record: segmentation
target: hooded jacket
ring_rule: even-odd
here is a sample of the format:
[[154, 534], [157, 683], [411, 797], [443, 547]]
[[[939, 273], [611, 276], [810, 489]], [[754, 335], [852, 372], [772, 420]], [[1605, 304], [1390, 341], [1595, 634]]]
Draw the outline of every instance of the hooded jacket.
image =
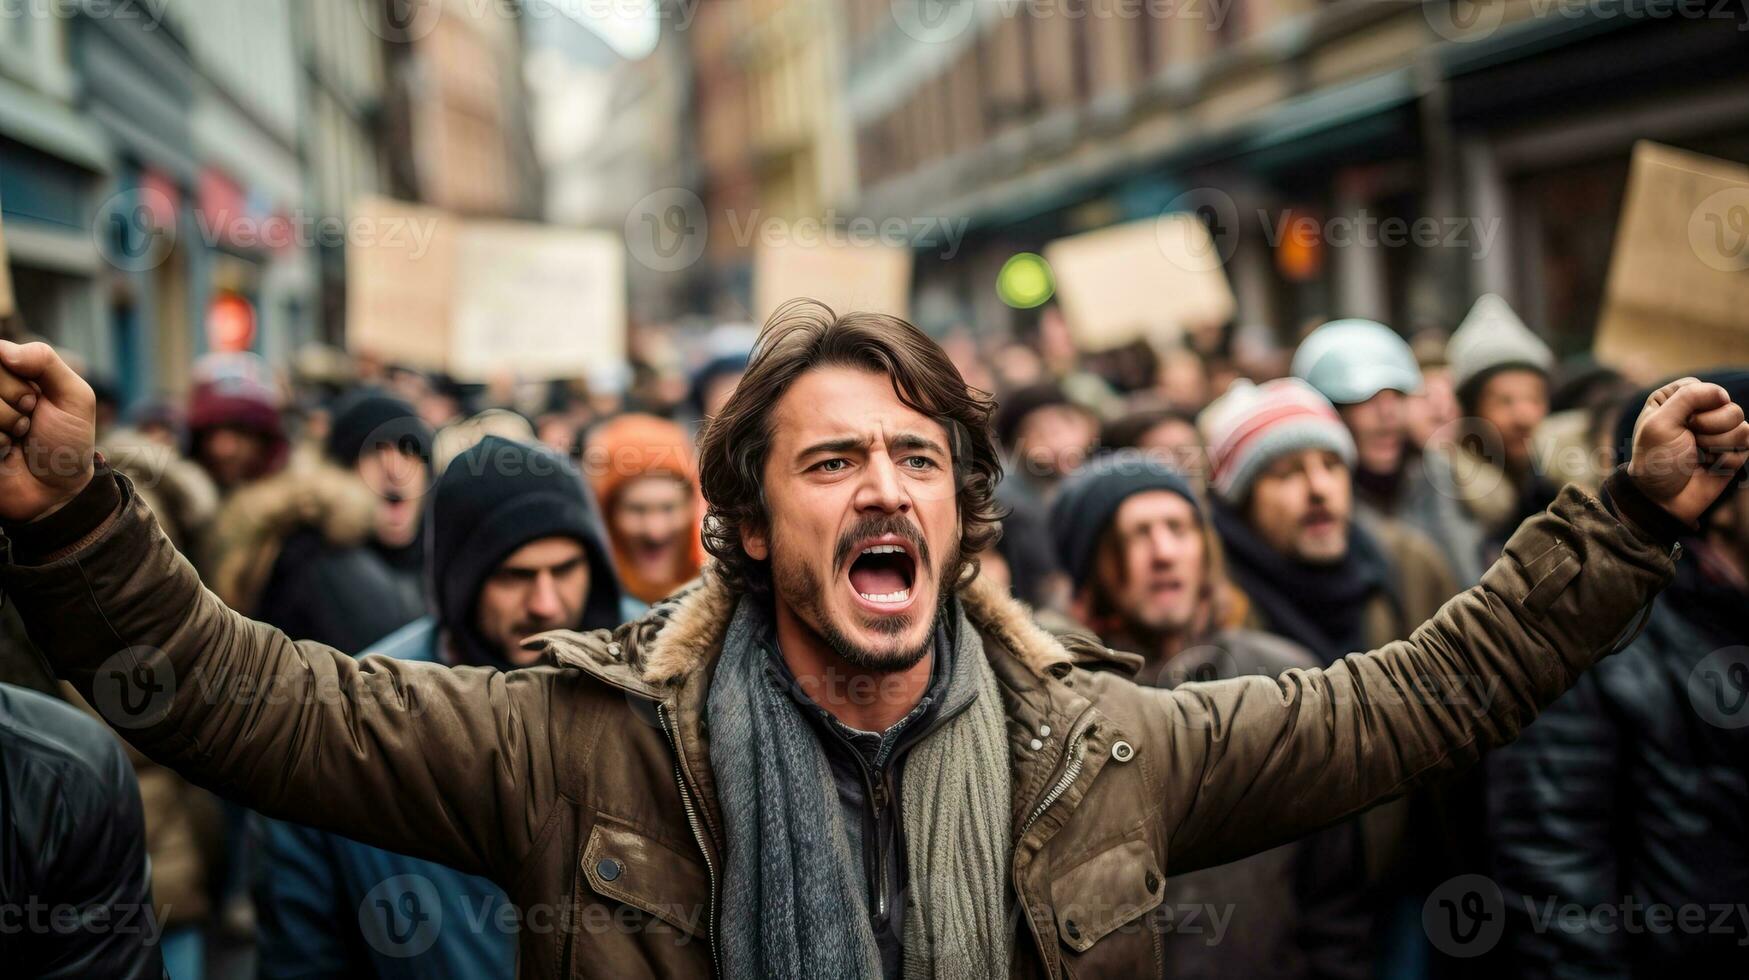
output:
[[[113, 656], [155, 695], [129, 732], [144, 751], [257, 809], [491, 877], [539, 928], [520, 932], [522, 976], [702, 977], [715, 973], [715, 914], [727, 841], [709, 760], [706, 694], [737, 595], [713, 575], [619, 631], [547, 633], [530, 641], [547, 666], [509, 672], [353, 657], [252, 624], [211, 597], [164, 539], [125, 481], [103, 471], [80, 496], [43, 521], [12, 528], [13, 562], [0, 565], [0, 586], [16, 599], [39, 646], [84, 690]], [[1573, 488], [1514, 537], [1499, 564], [1408, 639], [1324, 668], [1153, 690], [1121, 676], [1136, 658], [1042, 632], [1019, 605], [977, 578], [959, 593], [970, 623], [979, 630], [1007, 718], [1013, 793], [1010, 881], [1019, 918], [1009, 972], [1018, 978], [1160, 974], [1165, 877], [1234, 860], [1302, 836], [1476, 761], [1484, 750], [1507, 741], [1620, 640], [1671, 573], [1669, 520], [1619, 473], [1601, 501]], [[1454, 676], [1498, 681], [1493, 698], [1404, 698], [1405, 686]], [[202, 696], [205, 689], [270, 684], [290, 695], [239, 705]], [[207, 683], [156, 684], [172, 675]]]
[[[510, 976], [516, 963], [517, 922], [502, 890], [488, 879], [310, 827], [256, 818], [263, 854], [253, 891], [259, 913], [258, 957], [263, 980], [321, 975], [389, 978]], [[568, 463], [545, 450], [492, 437], [459, 457], [433, 490], [428, 524], [433, 540], [433, 593], [440, 597], [436, 614], [421, 618], [373, 645], [364, 655], [419, 662], [514, 669], [497, 651], [487, 649], [472, 626], [480, 588], [493, 565], [529, 541], [555, 533], [576, 535], [589, 553], [590, 589], [581, 629], [617, 626], [618, 586], [588, 492]], [[401, 930], [397, 903], [467, 927]]]

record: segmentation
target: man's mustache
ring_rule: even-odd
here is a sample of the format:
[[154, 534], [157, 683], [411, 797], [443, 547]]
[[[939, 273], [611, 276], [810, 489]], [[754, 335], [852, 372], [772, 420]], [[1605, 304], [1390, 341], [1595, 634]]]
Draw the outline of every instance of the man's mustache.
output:
[[860, 520], [842, 535], [835, 550], [834, 566], [842, 565], [851, 557], [851, 553], [858, 543], [869, 538], [891, 535], [900, 537], [911, 545], [922, 567], [934, 568], [929, 547], [915, 526], [908, 520], [895, 516], [880, 517], [866, 517]]

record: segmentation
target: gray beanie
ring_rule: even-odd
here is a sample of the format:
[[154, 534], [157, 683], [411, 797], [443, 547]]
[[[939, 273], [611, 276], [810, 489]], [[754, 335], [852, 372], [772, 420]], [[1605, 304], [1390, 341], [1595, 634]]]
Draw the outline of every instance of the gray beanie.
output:
[[1505, 368], [1528, 368], [1547, 375], [1553, 366], [1554, 356], [1550, 348], [1524, 324], [1503, 298], [1487, 293], [1477, 300], [1447, 345], [1447, 359], [1451, 369], [1453, 383], [1460, 393], [1483, 381], [1485, 377]]
[[1291, 374], [1307, 382], [1336, 405], [1362, 404], [1386, 389], [1412, 395], [1421, 389], [1422, 379], [1419, 364], [1408, 343], [1387, 325], [1366, 319], [1343, 319], [1329, 322], [1312, 331], [1301, 343], [1293, 356]]
[[1060, 564], [1078, 590], [1090, 574], [1099, 539], [1125, 500], [1137, 494], [1157, 490], [1170, 491], [1187, 500], [1201, 521], [1201, 506], [1185, 475], [1140, 451], [1125, 450], [1095, 459], [1071, 476], [1062, 486], [1050, 512], [1050, 528]]

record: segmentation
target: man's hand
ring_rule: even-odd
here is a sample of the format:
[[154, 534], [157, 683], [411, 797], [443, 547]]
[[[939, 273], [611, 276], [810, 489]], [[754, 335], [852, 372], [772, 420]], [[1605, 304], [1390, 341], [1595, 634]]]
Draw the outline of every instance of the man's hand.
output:
[[0, 468], [0, 523], [23, 524], [49, 515], [74, 498], [92, 480], [94, 465], [96, 400], [92, 389], [45, 343], [20, 345], [0, 340]]
[[1686, 377], [1659, 388], [1650, 395], [1635, 425], [1628, 475], [1650, 499], [1692, 527], [1749, 458], [1749, 426], [1742, 407], [1732, 402], [1723, 387]]

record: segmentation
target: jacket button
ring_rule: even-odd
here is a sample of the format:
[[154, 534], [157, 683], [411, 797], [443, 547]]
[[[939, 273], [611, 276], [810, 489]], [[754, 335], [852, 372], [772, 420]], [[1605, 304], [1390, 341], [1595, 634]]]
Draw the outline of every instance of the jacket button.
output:
[[1043, 745], [1041, 740], [1035, 738], [1030, 741], [1029, 746], [1034, 752], [1042, 749]]
[[1145, 880], [1145, 888], [1150, 894], [1154, 892], [1158, 889], [1160, 883], [1160, 879], [1154, 871], [1151, 870], [1146, 873]]
[[623, 870], [621, 864], [614, 859], [608, 858], [598, 862], [596, 870], [600, 878], [605, 881], [611, 882], [619, 878]]
[[1072, 920], [1066, 920], [1064, 924], [1064, 928], [1066, 932], [1072, 940], [1079, 941], [1081, 937], [1081, 932], [1079, 926]]
[[1052, 731], [1051, 727], [1047, 724], [1039, 725], [1038, 734], [1040, 738], [1048, 738]]
[[1133, 758], [1134, 753], [1134, 749], [1127, 741], [1119, 740], [1112, 745], [1111, 752], [1111, 758], [1119, 762], [1126, 762]]

